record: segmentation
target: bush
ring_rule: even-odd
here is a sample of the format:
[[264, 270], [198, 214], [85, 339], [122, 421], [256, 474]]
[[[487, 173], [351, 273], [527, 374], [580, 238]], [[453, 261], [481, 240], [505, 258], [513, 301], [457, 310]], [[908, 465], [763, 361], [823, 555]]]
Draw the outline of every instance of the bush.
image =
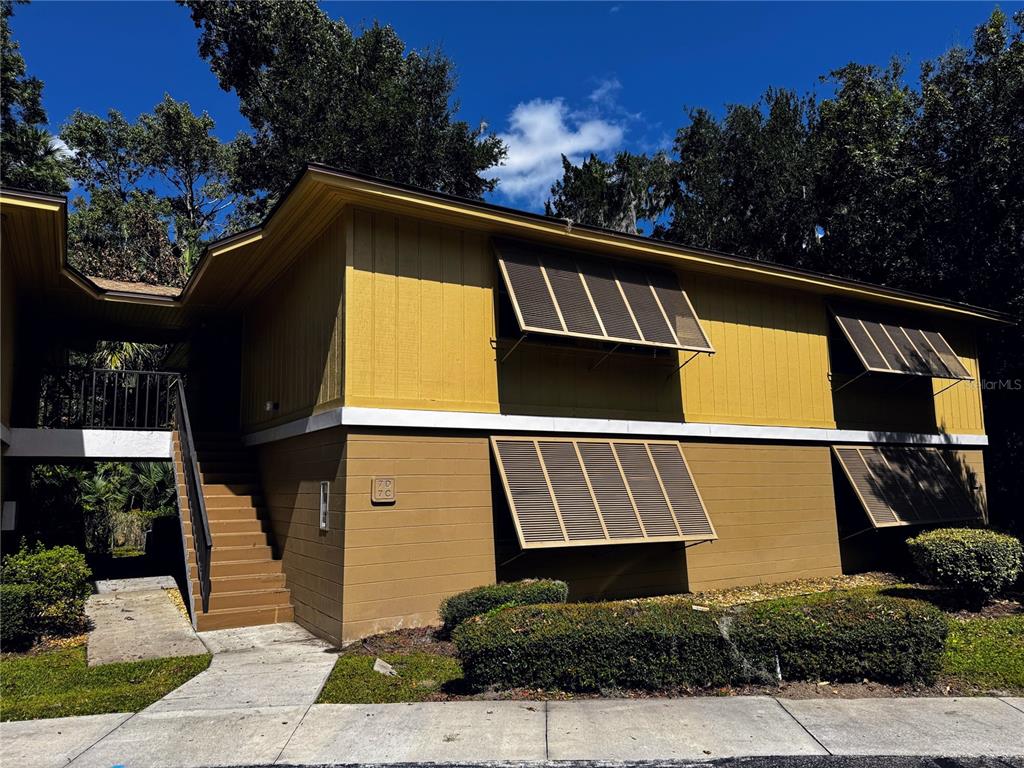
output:
[[91, 573], [83, 554], [73, 547], [63, 545], [46, 550], [40, 543], [33, 547], [22, 546], [19, 551], [8, 556], [0, 569], [0, 581], [5, 585], [33, 585], [35, 635], [49, 634], [58, 635], [72, 633], [80, 630], [84, 622], [85, 601], [92, 592]]
[[523, 687], [585, 691], [618, 688], [662, 689], [680, 686], [707, 686], [727, 684], [734, 674], [734, 663], [730, 649], [717, 624], [718, 612], [695, 612], [690, 604], [680, 600], [663, 602], [625, 602], [515, 607], [471, 619], [457, 627], [453, 634], [467, 684], [476, 689], [492, 686], [503, 688]]
[[730, 638], [744, 661], [745, 673], [748, 677], [774, 677], [777, 670], [785, 680], [859, 681], [865, 679], [887, 683], [932, 682], [939, 671], [948, 628], [944, 615], [932, 605], [919, 601], [867, 593], [841, 592], [772, 600], [751, 605], [739, 610], [729, 629]]
[[925, 583], [958, 592], [974, 602], [984, 602], [1014, 584], [1021, 572], [1023, 559], [1021, 541], [1011, 536], [984, 529], [966, 529], [939, 529], [923, 533], [907, 541], [912, 560]]
[[35, 613], [35, 587], [27, 584], [0, 584], [0, 646], [3, 651], [18, 650], [33, 644], [36, 638], [37, 624]]
[[448, 597], [442, 602], [439, 610], [443, 623], [443, 634], [450, 634], [454, 628], [467, 619], [501, 607], [550, 603], [565, 603], [568, 595], [568, 588], [565, 582], [545, 579], [529, 579], [522, 581], [477, 587]]

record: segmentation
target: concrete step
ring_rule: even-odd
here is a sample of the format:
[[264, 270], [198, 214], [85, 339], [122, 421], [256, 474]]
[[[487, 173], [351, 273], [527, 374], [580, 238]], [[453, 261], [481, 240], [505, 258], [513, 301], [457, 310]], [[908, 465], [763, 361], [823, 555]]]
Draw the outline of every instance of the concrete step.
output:
[[197, 612], [197, 630], [205, 631], [294, 621], [294, 610], [290, 604], [283, 605], [252, 608], [222, 609], [205, 613]]
[[[215, 593], [242, 592], [260, 590], [277, 590], [285, 588], [286, 578], [282, 572], [233, 576], [211, 576], [211, 591]], [[193, 576], [192, 581], [192, 593], [197, 596], [200, 591], [199, 580]]]
[[265, 544], [249, 546], [218, 546], [215, 541], [211, 554], [211, 563], [218, 563], [232, 561], [249, 561], [263, 559], [271, 559], [271, 548]]
[[254, 473], [254, 465], [249, 461], [244, 459], [228, 460], [220, 460], [212, 458], [203, 458], [201, 457], [198, 462], [201, 474], [203, 477], [203, 483], [207, 482], [206, 476], [211, 474], [252, 476]]
[[[236, 533], [258, 533], [263, 534], [264, 530], [260, 521], [256, 518], [230, 519], [225, 520], [217, 519], [211, 519], [208, 517], [211, 533], [215, 536], [219, 534]], [[186, 535], [191, 535], [191, 523], [189, 519], [183, 522], [183, 529]]]
[[255, 508], [260, 506], [262, 502], [261, 497], [250, 495], [233, 495], [229, 494], [221, 495], [212, 495], [208, 493], [204, 493], [205, 505], [207, 510], [223, 508], [246, 508], [250, 507]]
[[289, 590], [283, 588], [275, 589], [264, 589], [228, 592], [218, 592], [219, 581], [211, 591], [209, 606], [210, 611], [226, 609], [251, 608], [260, 608], [290, 604], [290, 595]]
[[261, 492], [259, 485], [255, 483], [207, 483], [203, 482], [203, 493], [208, 496], [241, 495], [259, 496]]
[[270, 574], [283, 574], [281, 561], [268, 558], [257, 558], [249, 560], [216, 560], [211, 562], [210, 574], [212, 580], [228, 576], [260, 576]]
[[251, 468], [243, 471], [224, 472], [214, 471], [200, 472], [200, 479], [204, 486], [208, 484], [235, 485], [241, 486], [248, 485], [258, 487], [259, 478]]
[[248, 520], [259, 521], [258, 511], [253, 507], [215, 508], [207, 507], [207, 518], [211, 525], [216, 521], [231, 521]]
[[261, 531], [253, 532], [229, 533], [215, 532], [211, 528], [211, 533], [214, 549], [223, 548], [245, 547], [256, 546], [265, 546], [267, 543], [266, 535]]

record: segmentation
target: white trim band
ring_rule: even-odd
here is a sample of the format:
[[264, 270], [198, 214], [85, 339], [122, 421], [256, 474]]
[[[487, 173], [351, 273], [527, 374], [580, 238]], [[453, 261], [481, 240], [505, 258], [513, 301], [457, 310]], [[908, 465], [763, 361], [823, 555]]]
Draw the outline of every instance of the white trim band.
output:
[[491, 432], [542, 432], [546, 433], [657, 436], [743, 440], [788, 441], [834, 443], [890, 443], [979, 447], [988, 445], [987, 435], [937, 434], [815, 428], [735, 425], [725, 424], [556, 417], [341, 406], [278, 426], [251, 433], [243, 437], [245, 445], [257, 445], [339, 426], [420, 429], [455, 429]]
[[170, 431], [86, 429], [51, 429], [11, 428], [10, 433], [11, 442], [4, 452], [4, 457], [111, 459], [152, 459], [169, 460], [172, 456], [172, 440]]

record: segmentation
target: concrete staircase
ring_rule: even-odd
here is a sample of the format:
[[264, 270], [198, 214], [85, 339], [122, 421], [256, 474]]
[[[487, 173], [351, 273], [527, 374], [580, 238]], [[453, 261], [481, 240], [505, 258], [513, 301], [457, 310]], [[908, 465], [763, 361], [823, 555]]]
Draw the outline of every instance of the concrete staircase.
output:
[[174, 457], [192, 598], [192, 612], [197, 630], [201, 631], [293, 621], [293, 611], [280, 560], [275, 560], [261, 521], [262, 496], [255, 461], [241, 443], [237, 435], [222, 433], [196, 434], [194, 439], [202, 487], [212, 540], [209, 610], [203, 613], [200, 585], [179, 438], [174, 432]]

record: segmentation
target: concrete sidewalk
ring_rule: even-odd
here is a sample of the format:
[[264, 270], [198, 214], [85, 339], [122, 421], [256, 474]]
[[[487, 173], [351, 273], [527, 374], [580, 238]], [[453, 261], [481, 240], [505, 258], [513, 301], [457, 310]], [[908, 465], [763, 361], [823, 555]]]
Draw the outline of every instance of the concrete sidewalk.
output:
[[768, 697], [708, 698], [539, 702], [480, 701], [379, 705], [292, 705], [224, 708], [170, 708], [157, 705], [136, 715], [112, 715], [0, 724], [0, 764], [25, 768], [55, 768], [69, 764], [78, 768], [197, 768], [201, 766], [456, 763], [540, 764], [550, 762], [706, 761], [743, 756], [912, 755], [925, 756], [1024, 756], [1024, 699], [972, 698], [950, 699], [785, 700]]
[[92, 624], [87, 645], [87, 658], [89, 667], [117, 662], [203, 654], [208, 651], [192, 628], [191, 624], [169, 597], [169, 590], [178, 591], [174, 579], [167, 577], [109, 580], [97, 582], [97, 593], [88, 598], [86, 612]]

